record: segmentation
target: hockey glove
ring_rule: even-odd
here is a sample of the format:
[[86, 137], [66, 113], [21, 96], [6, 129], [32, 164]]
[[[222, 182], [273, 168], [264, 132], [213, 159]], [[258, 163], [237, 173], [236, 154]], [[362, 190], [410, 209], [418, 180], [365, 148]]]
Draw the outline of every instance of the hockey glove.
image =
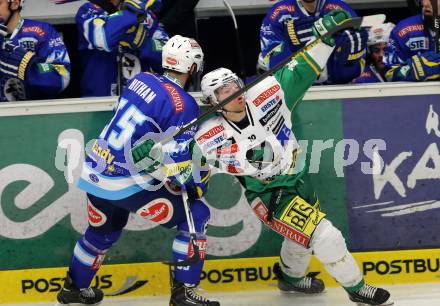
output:
[[149, 139], [137, 145], [131, 150], [132, 157], [134, 163], [138, 169], [146, 172], [151, 173], [157, 170], [161, 164], [163, 160], [162, 146], [155, 146], [155, 141], [150, 139]]
[[123, 40], [119, 41], [121, 46], [129, 49], [136, 50], [140, 48], [144, 42], [146, 36], [147, 36], [148, 32], [147, 27], [145, 23], [140, 23], [139, 25], [131, 26], [133, 27], [129, 28]]
[[123, 8], [131, 11], [137, 14], [145, 15], [147, 10], [152, 6], [153, 6], [156, 0], [124, 0], [123, 4]]
[[366, 50], [368, 38], [368, 31], [362, 28], [358, 30], [349, 29], [351, 30], [346, 30], [338, 37], [336, 41], [336, 45], [335, 58], [337, 62], [341, 64], [341, 66], [346, 65], [351, 65], [356, 62], [363, 58], [366, 53]]
[[10, 43], [4, 43], [4, 44], [0, 51], [0, 72], [6, 75], [17, 78], [23, 81], [26, 80], [26, 75], [35, 60], [35, 55], [33, 52], [24, 50], [22, 47], [16, 46]]
[[[315, 37], [319, 38], [321, 37], [346, 20], [350, 19], [351, 15], [347, 11], [341, 10], [333, 10], [321, 18], [316, 21], [313, 26], [313, 32]], [[331, 36], [323, 40], [326, 44], [333, 47], [336, 43], [335, 37]]]
[[303, 46], [315, 36], [312, 29], [316, 20], [317, 22], [317, 17], [308, 16], [297, 19], [289, 19], [285, 24], [287, 33], [291, 42], [295, 49]]
[[415, 55], [410, 58], [407, 62], [407, 68], [401, 68], [401, 72], [408, 74], [408, 79], [412, 81], [419, 81], [436, 80], [440, 78], [440, 55], [430, 51], [429, 51], [420, 55]]

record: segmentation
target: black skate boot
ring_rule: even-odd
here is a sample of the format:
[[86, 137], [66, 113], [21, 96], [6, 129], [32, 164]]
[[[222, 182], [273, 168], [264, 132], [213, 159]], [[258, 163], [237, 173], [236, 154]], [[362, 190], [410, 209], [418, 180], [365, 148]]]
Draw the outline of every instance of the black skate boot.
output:
[[211, 301], [201, 296], [196, 292], [196, 288], [187, 286], [180, 282], [174, 281], [172, 289], [171, 297], [170, 302], [170, 306], [220, 306], [220, 303], [216, 301]]
[[393, 305], [394, 303], [390, 298], [390, 294], [387, 290], [380, 288], [374, 287], [367, 284], [364, 284], [361, 288], [354, 292], [348, 292], [349, 299], [359, 305]]
[[100, 289], [92, 288], [86, 288], [80, 289], [73, 287], [72, 280], [68, 274], [67, 275], [63, 289], [58, 293], [57, 297], [57, 301], [58, 301], [57, 305], [96, 305], [100, 304], [103, 299], [103, 293]]
[[286, 279], [285, 275], [283, 273], [279, 264], [275, 263], [273, 270], [274, 274], [277, 276], [278, 282], [278, 288], [284, 293], [300, 293], [313, 294], [322, 293], [325, 288], [323, 281], [320, 279], [316, 278], [316, 273], [309, 273], [301, 280], [299, 282], [293, 283]]

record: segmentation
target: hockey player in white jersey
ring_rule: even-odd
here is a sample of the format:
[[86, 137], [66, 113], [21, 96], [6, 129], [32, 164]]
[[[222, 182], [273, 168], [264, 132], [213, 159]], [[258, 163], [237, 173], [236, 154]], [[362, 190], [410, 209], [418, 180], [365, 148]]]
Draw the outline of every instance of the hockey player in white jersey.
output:
[[[296, 156], [299, 149], [298, 143], [292, 131], [291, 113], [306, 91], [314, 82], [325, 65], [334, 48], [331, 38], [324, 43], [318, 40], [311, 44], [308, 50], [295, 56], [291, 61], [272, 76], [268, 77], [241, 96], [227, 104], [216, 116], [205, 122], [195, 136], [196, 141], [206, 161], [222, 171], [236, 176], [245, 189], [246, 198], [259, 219], [274, 231], [285, 237], [280, 253], [281, 265], [276, 264], [274, 270], [278, 278], [278, 287], [283, 292], [319, 293], [324, 290], [323, 281], [312, 276], [305, 276], [312, 252], [324, 265], [326, 269], [346, 290], [351, 301], [367, 305], [393, 305], [388, 291], [366, 284], [355, 260], [348, 250], [341, 232], [325, 217], [325, 213], [320, 210], [319, 202], [304, 170], [298, 172], [295, 166]], [[214, 105], [236, 92], [243, 86], [242, 81], [228, 69], [221, 68], [204, 75], [201, 86], [205, 104]], [[326, 15], [320, 20], [328, 30], [334, 26], [334, 22], [348, 17], [339, 11], [332, 16]]]

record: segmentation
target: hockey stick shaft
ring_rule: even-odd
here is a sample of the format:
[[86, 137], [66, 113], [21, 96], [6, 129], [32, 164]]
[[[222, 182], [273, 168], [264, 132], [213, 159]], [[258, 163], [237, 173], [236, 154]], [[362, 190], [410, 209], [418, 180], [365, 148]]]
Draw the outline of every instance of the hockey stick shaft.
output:
[[201, 258], [199, 248], [197, 244], [197, 235], [195, 229], [193, 218], [189, 203], [189, 198], [186, 190], [183, 184], [182, 187], [182, 197], [184, 209], [188, 226], [190, 238], [189, 245], [191, 245], [193, 253], [192, 255], [188, 254], [189, 257], [185, 260], [178, 262], [164, 262], [164, 264], [176, 266], [187, 266], [195, 264], [199, 262]]
[[438, 4], [437, 0], [431, 0], [432, 7], [433, 11], [434, 34], [434, 38], [435, 52], [438, 53], [440, 52], [440, 41], [439, 43], [440, 35], [440, 20], [439, 13]]
[[231, 6], [227, 0], [223, 0], [223, 2], [233, 21], [235, 33], [235, 37], [236, 43], [237, 54], [240, 70], [240, 75], [241, 79], [246, 77], [246, 72], [243, 57], [242, 49], [240, 40], [240, 36], [239, 32], [238, 25], [234, 12]]

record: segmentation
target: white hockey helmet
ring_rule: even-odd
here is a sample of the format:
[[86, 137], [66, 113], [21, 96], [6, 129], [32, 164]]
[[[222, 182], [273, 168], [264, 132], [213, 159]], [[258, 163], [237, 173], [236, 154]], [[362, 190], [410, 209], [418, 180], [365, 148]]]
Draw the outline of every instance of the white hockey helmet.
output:
[[201, 79], [202, 102], [206, 104], [216, 104], [219, 102], [216, 95], [216, 91], [220, 88], [232, 82], [236, 82], [239, 87], [242, 88], [244, 87], [243, 81], [234, 73], [230, 70], [226, 68], [219, 68], [212, 71], [203, 76], [202, 81]]
[[162, 68], [184, 73], [188, 73], [194, 63], [197, 67], [196, 73], [203, 71], [204, 56], [202, 50], [200, 46], [194, 39], [185, 37], [179, 35], [175, 35], [168, 40], [163, 47], [162, 54]]
[[369, 31], [367, 45], [370, 46], [381, 43], [388, 43], [391, 32], [393, 29], [395, 25], [393, 23], [389, 22], [390, 23], [384, 23], [374, 27], [371, 27]]

